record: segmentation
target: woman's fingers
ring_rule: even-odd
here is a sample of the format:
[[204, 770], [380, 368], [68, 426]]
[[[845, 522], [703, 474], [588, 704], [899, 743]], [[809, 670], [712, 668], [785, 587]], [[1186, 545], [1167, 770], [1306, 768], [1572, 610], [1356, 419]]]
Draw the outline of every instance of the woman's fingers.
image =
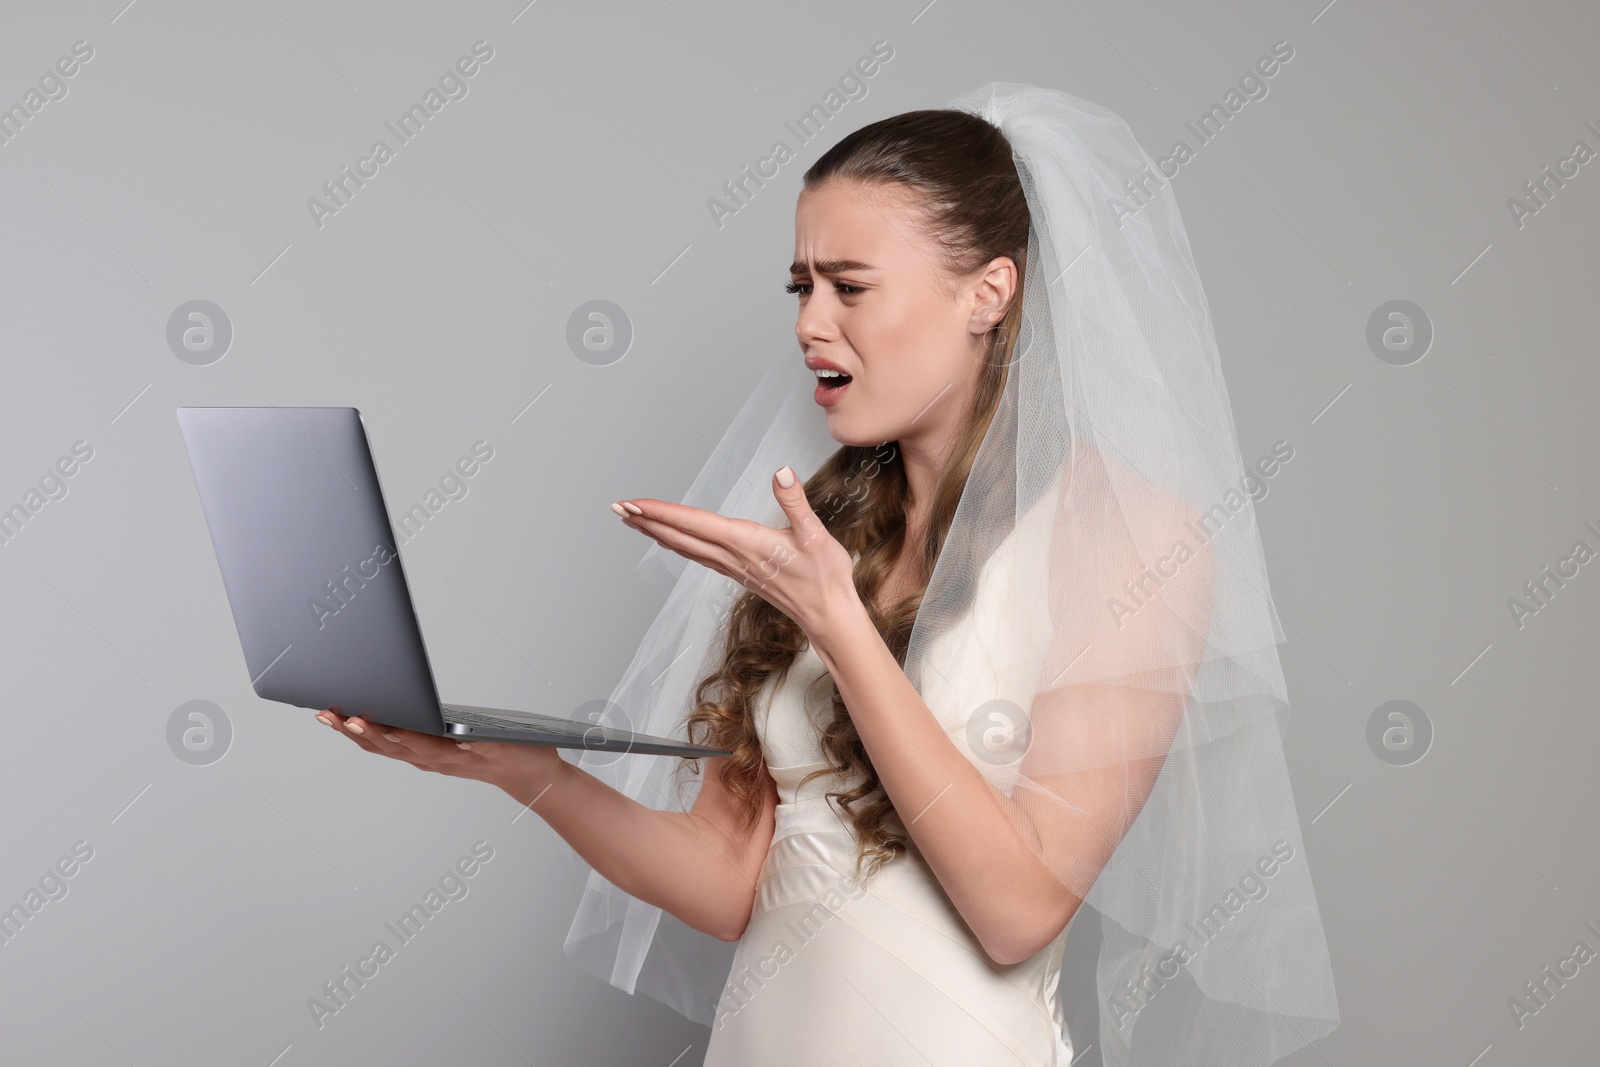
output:
[[316, 717], [366, 750], [411, 764], [425, 770], [441, 772], [462, 766], [472, 745], [373, 722], [357, 716], [342, 716], [330, 709], [318, 713]]
[[423, 770], [436, 772], [441, 769], [435, 761], [424, 758], [400, 741], [399, 736], [392, 728], [357, 718], [355, 723], [364, 729], [364, 737], [369, 739], [371, 750], [379, 754], [410, 764]]
[[464, 762], [463, 757], [470, 747], [450, 738], [439, 737], [401, 728], [391, 727], [358, 719], [370, 735], [375, 735], [375, 743], [383, 751], [426, 763], [449, 764]]
[[737, 565], [732, 553], [722, 545], [707, 541], [664, 522], [659, 522], [630, 514], [623, 520], [624, 524], [649, 536], [661, 546], [725, 576], [735, 577], [734, 570]]
[[329, 710], [325, 710], [317, 714], [316, 718], [327, 724], [335, 731], [367, 751], [378, 751], [363, 729], [352, 730], [347, 727], [347, 718]]
[[423, 766], [414, 755], [392, 742], [380, 739], [382, 734], [387, 728], [353, 716], [345, 717], [332, 712], [319, 713], [317, 717], [333, 729], [366, 751], [395, 758], [423, 769], [431, 769]]

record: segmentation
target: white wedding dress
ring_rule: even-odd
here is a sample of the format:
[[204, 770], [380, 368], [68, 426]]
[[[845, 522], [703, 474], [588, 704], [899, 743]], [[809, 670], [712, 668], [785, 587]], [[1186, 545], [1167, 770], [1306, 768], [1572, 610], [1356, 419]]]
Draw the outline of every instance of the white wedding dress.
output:
[[[851, 881], [857, 843], [847, 816], [823, 794], [842, 785], [830, 772], [800, 787], [801, 778], [825, 764], [820, 748], [820, 728], [830, 717], [824, 663], [808, 645], [781, 680], [770, 678], [752, 710], [779, 796], [774, 837], [759, 880], [752, 916], [734, 957], [713, 1025], [704, 1067], [893, 1067], [897, 1065], [1066, 1067], [1074, 1056], [1069, 1035], [1058, 1020], [1057, 985], [1068, 928], [1031, 958], [1007, 967], [991, 962], [912, 841], [907, 849], [861, 885]], [[984, 579], [973, 612], [947, 636], [943, 675], [962, 689], [983, 684], [982, 664], [963, 662], [955, 650], [972, 645], [959, 639], [976, 617], [985, 628], [1008, 624], [985, 610]], [[984, 576], [1008, 561], [1003, 549], [988, 561]], [[965, 743], [960, 724], [945, 723], [955, 743]]]

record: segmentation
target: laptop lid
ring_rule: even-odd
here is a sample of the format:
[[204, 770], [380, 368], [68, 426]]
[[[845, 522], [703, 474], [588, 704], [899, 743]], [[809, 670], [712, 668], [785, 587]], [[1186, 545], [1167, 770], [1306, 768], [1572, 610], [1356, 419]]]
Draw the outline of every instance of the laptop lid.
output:
[[178, 407], [177, 416], [254, 691], [265, 699], [312, 709], [331, 709], [438, 736], [444, 729], [438, 698], [359, 411], [352, 407]]

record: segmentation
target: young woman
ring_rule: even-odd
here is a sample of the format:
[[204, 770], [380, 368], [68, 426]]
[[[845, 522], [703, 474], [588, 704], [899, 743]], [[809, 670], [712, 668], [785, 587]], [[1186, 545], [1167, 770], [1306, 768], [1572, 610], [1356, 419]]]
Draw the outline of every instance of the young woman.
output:
[[[1067, 1064], [1074, 1056], [1057, 987], [1069, 925], [1087, 900], [1102, 917], [1097, 996], [1102, 1062], [1267, 1064], [1327, 1032], [1338, 1022], [1327, 959], [1274, 717], [1285, 706], [1276, 621], [1207, 309], [1170, 190], [1116, 115], [1064, 93], [999, 82], [941, 109], [896, 115], [849, 134], [805, 172], [788, 287], [798, 299], [795, 361], [818, 379], [810, 395], [793, 396], [793, 376], [769, 374], [716, 452], [746, 472], [715, 508], [636, 497], [613, 506], [624, 522], [688, 564], [618, 692], [647, 733], [688, 735], [733, 754], [696, 762], [587, 753], [574, 765], [547, 748], [441, 739], [318, 713], [362, 748], [433, 771], [495, 784], [546, 820], [594, 869], [567, 951], [625, 989], [643, 988], [714, 1027], [706, 1064]], [[692, 807], [673, 807], [662, 768], [702, 770]], [[770, 456], [810, 457], [824, 429], [831, 452], [806, 479]], [[715, 594], [743, 586], [724, 612]], [[705, 949], [736, 941], [731, 959]]]

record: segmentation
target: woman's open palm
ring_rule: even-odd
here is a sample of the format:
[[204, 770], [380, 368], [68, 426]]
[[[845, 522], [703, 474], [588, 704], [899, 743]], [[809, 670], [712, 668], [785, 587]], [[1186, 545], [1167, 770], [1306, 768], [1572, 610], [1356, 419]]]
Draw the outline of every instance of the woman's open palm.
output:
[[774, 528], [751, 520], [732, 518], [699, 508], [650, 498], [633, 498], [613, 505], [625, 524], [648, 535], [660, 545], [740, 583], [779, 609], [810, 635], [839, 609], [861, 603], [854, 584], [852, 556], [813, 512], [800, 481], [787, 466], [774, 476], [773, 493], [790, 521], [788, 528]]

